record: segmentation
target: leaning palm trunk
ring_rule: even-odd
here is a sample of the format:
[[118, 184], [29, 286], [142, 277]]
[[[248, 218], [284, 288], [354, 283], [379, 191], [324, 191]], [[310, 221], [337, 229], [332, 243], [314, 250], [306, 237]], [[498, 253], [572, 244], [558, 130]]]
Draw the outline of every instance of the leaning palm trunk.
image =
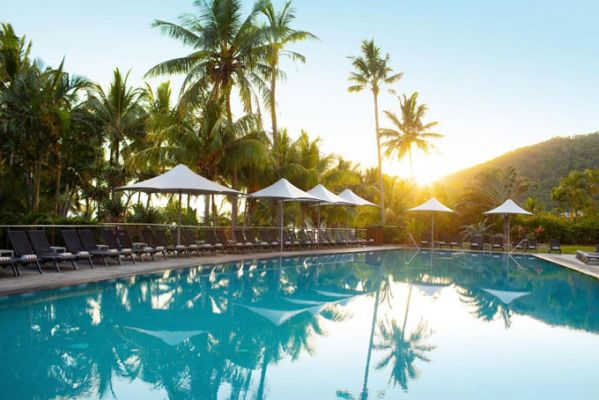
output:
[[[277, 148], [278, 138], [278, 132], [276, 110], [276, 77], [275, 66], [272, 66], [273, 70], [271, 73], [271, 86], [270, 91], [271, 91], [270, 95], [271, 101], [270, 107], [272, 126], [272, 132], [273, 148]], [[279, 162], [282, 160], [278, 160]]]
[[374, 93], [374, 103], [375, 125], [377, 145], [378, 174], [378, 182], [380, 197], [380, 216], [381, 224], [384, 224], [385, 220], [385, 202], [383, 182], [383, 177], [382, 162], [381, 151], [380, 134], [379, 121], [378, 114], [379, 116], [378, 103], [378, 93]]

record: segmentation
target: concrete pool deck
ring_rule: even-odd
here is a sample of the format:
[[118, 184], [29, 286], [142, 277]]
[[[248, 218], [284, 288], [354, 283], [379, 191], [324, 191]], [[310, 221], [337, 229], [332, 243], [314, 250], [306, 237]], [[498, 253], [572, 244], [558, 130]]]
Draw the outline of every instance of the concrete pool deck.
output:
[[593, 277], [599, 280], [599, 265], [589, 265], [582, 262], [576, 259], [575, 255], [571, 254], [557, 254], [539, 253], [531, 254], [539, 258], [559, 265], [570, 269]]
[[[0, 296], [38, 291], [97, 282], [105, 281], [170, 270], [182, 269], [204, 265], [209, 265], [277, 257], [281, 256], [281, 252], [257, 252], [242, 254], [229, 254], [213, 256], [170, 258], [166, 261], [157, 256], [155, 261], [138, 262], [134, 265], [129, 261], [123, 261], [121, 266], [113, 263], [106, 268], [101, 263], [92, 269], [86, 264], [80, 263], [79, 270], [75, 271], [69, 266], [61, 267], [62, 272], [58, 273], [48, 264], [43, 267], [44, 273], [40, 274], [33, 267], [20, 268], [22, 277], [14, 277], [9, 269], [0, 269]], [[287, 251], [282, 254], [283, 257], [290, 257], [306, 255], [318, 255], [348, 253], [365, 252], [376, 250], [392, 250], [402, 248], [398, 246], [368, 246], [356, 248], [314, 249], [295, 251]]]
[[[34, 268], [21, 268], [22, 277], [14, 277], [8, 268], [0, 270], [0, 296], [44, 290], [131, 277], [137, 275], [156, 273], [168, 270], [185, 269], [193, 266], [219, 264], [267, 258], [279, 257], [282, 253], [276, 252], [263, 252], [259, 253], [237, 254], [229, 254], [213, 256], [171, 258], [167, 260], [159, 259], [155, 261], [138, 262], [134, 264], [124, 260], [122, 265], [109, 264], [106, 269], [102, 264], [91, 270], [87, 264], [80, 264], [80, 269], [76, 271], [67, 266], [63, 267], [61, 273], [54, 272], [53, 267], [48, 266], [44, 267], [44, 273], [40, 275]], [[526, 253], [538, 258], [593, 277], [599, 280], [599, 266], [587, 265], [577, 260], [574, 255], [569, 255], [538, 253]], [[314, 249], [284, 252], [282, 257], [291, 257], [307, 255], [316, 255], [350, 253], [384, 250], [406, 249], [408, 247], [395, 245], [388, 245], [384, 246], [371, 246], [358, 248]]]

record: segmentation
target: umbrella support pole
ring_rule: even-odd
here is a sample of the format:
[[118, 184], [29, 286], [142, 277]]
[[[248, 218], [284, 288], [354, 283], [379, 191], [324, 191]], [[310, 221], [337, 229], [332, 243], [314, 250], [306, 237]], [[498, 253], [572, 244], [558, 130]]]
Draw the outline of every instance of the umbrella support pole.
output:
[[279, 219], [280, 227], [280, 252], [284, 252], [284, 241], [283, 237], [284, 225], [283, 203], [282, 199], [280, 202], [280, 221]]
[[317, 226], [316, 233], [315, 237], [317, 242], [317, 248], [319, 248], [320, 242], [320, 206], [319, 204], [315, 207], [317, 207]]
[[431, 240], [430, 245], [431, 251], [434, 247], [434, 213], [431, 213]]
[[182, 212], [182, 208], [181, 204], [182, 200], [182, 193], [180, 190], [178, 193], [178, 217], [177, 236], [177, 244], [179, 247], [180, 243], [181, 232]]

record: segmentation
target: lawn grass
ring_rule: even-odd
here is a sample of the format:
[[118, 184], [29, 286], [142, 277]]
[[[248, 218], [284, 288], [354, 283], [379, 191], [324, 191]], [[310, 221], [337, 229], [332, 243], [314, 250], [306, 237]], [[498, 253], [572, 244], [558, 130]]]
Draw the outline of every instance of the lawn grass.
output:
[[563, 254], [575, 254], [577, 250], [580, 250], [588, 252], [593, 252], [596, 250], [595, 246], [589, 245], [563, 245], [561, 246]]

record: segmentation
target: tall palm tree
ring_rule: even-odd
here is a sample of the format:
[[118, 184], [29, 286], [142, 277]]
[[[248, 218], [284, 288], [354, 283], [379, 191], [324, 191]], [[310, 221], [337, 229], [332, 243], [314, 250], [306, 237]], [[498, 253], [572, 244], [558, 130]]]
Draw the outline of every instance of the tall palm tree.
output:
[[134, 140], [143, 137], [144, 132], [145, 112], [142, 105], [142, 101], [144, 94], [143, 90], [130, 87], [128, 83], [129, 72], [123, 76], [118, 67], [113, 74], [113, 79], [107, 91], [97, 84], [95, 90], [89, 93], [89, 106], [97, 121], [98, 125], [102, 127], [103, 135], [109, 140], [109, 168], [111, 172], [108, 188], [112, 188], [124, 182], [124, 171], [121, 167], [122, 150]]
[[232, 122], [231, 95], [233, 87], [237, 86], [241, 100], [246, 111], [251, 113], [253, 100], [258, 100], [256, 90], [264, 97], [269, 92], [263, 78], [270, 72], [269, 66], [263, 62], [265, 49], [259, 45], [262, 38], [261, 30], [255, 26], [255, 19], [266, 4], [263, 0], [258, 1], [246, 17], [242, 17], [242, 4], [240, 0], [196, 0], [194, 4], [200, 12], [196, 15], [190, 14], [180, 17], [181, 24], [159, 20], [155, 20], [152, 25], [168, 36], [179, 41], [186, 46], [192, 48], [192, 52], [187, 55], [162, 62], [150, 69], [146, 76], [156, 76], [166, 74], [185, 74], [182, 100], [188, 101], [207, 88], [213, 101], [222, 96], [225, 100], [227, 118]]
[[266, 62], [270, 68], [270, 89], [268, 95], [265, 100], [270, 109], [272, 125], [272, 137], [274, 142], [276, 142], [278, 133], [276, 110], [276, 91], [277, 79], [285, 75], [279, 68], [280, 57], [285, 56], [294, 61], [305, 63], [305, 58], [302, 54], [286, 49], [287, 45], [310, 39], [318, 39], [312, 33], [291, 28], [291, 24], [296, 18], [295, 11], [291, 1], [287, 1], [279, 12], [276, 11], [272, 3], [269, 1], [261, 12], [267, 18], [267, 24], [263, 28]]
[[386, 157], [396, 156], [400, 160], [407, 155], [409, 159], [411, 174], [413, 178], [413, 162], [412, 155], [414, 147], [428, 155], [435, 147], [431, 141], [442, 138], [444, 136], [430, 130], [439, 124], [436, 122], [423, 123], [423, 119], [429, 107], [424, 104], [418, 104], [417, 99], [419, 93], [415, 92], [408, 98], [405, 94], [398, 98], [400, 105], [401, 118], [391, 111], [384, 112], [387, 117], [394, 126], [394, 128], [385, 128], [381, 129], [381, 136], [387, 139], [383, 144], [386, 149], [385, 153]]
[[394, 73], [389, 65], [390, 57], [387, 53], [383, 58], [380, 48], [375, 45], [374, 40], [363, 40], [361, 47], [362, 54], [357, 57], [350, 57], [354, 70], [350, 75], [349, 79], [352, 84], [348, 89], [349, 92], [360, 92], [369, 88], [373, 95], [374, 104], [375, 132], [377, 143], [377, 159], [378, 163], [380, 200], [381, 205], [380, 214], [381, 224], [384, 223], [385, 209], [382, 162], [381, 153], [381, 143], [379, 123], [378, 99], [382, 85], [389, 85], [395, 83], [402, 77], [403, 73]]

